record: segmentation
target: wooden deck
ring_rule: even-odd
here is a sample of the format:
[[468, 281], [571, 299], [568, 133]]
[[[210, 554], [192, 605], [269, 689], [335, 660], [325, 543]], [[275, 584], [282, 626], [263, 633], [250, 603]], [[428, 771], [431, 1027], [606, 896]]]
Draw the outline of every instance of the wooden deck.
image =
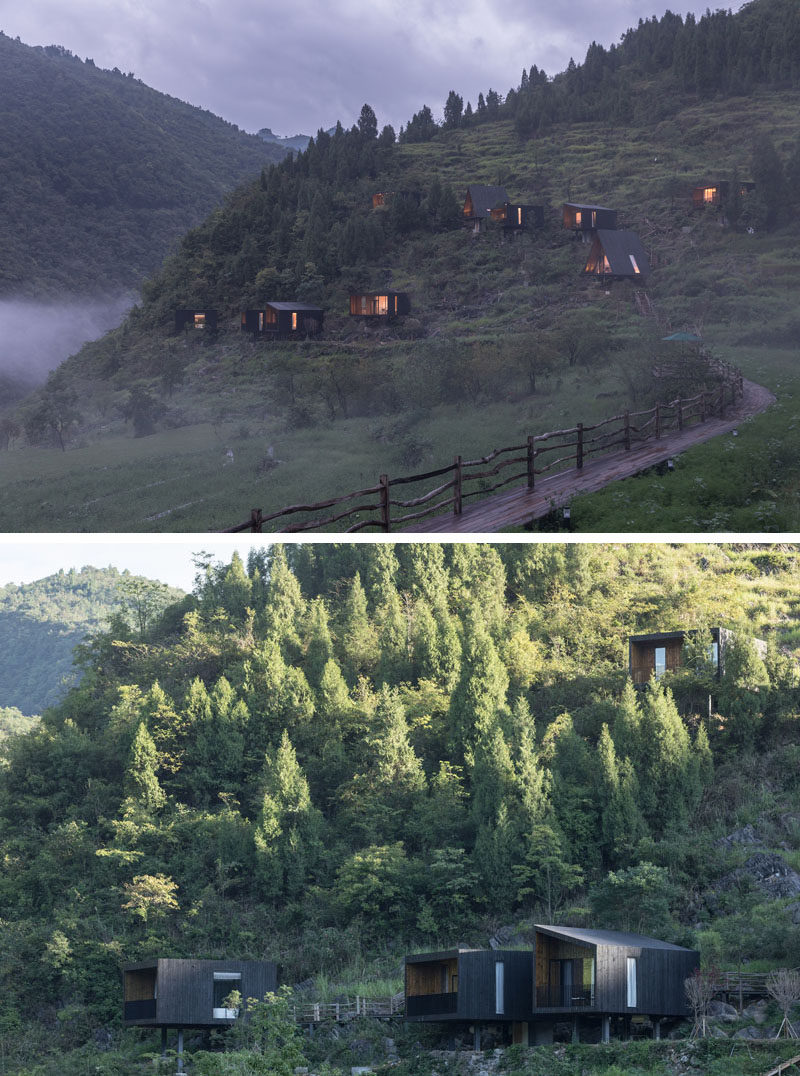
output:
[[713, 419], [658, 439], [653, 439], [630, 451], [620, 450], [586, 463], [581, 470], [573, 468], [538, 481], [533, 491], [524, 486], [491, 496], [463, 509], [461, 515], [446, 514], [418, 521], [411, 530], [422, 533], [493, 533], [505, 531], [546, 515], [554, 508], [568, 504], [576, 495], [596, 491], [614, 481], [632, 476], [709, 439], [734, 430], [746, 419], [767, 409], [775, 400], [774, 395], [765, 388], [745, 379], [742, 400], [735, 412], [731, 412], [723, 419]]

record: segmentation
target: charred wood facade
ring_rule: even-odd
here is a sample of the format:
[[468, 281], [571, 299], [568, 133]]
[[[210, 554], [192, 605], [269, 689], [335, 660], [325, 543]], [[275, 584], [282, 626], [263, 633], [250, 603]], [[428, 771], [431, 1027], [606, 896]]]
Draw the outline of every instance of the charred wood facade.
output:
[[405, 986], [406, 1020], [421, 1022], [454, 1021], [516, 1022], [529, 1020], [531, 1010], [531, 953], [527, 951], [503, 950], [467, 950], [461, 949], [407, 956], [405, 962]]
[[356, 317], [375, 318], [384, 318], [388, 319], [409, 314], [411, 310], [410, 298], [407, 293], [389, 291], [374, 293], [351, 293], [350, 298], [350, 315]]
[[202, 330], [213, 332], [217, 330], [217, 312], [213, 310], [200, 310], [178, 309], [175, 313], [175, 331], [180, 332], [186, 330]]
[[243, 311], [241, 315], [241, 329], [257, 336], [275, 339], [298, 339], [317, 335], [322, 332], [324, 319], [324, 309], [308, 304], [276, 301], [265, 304], [264, 309]]

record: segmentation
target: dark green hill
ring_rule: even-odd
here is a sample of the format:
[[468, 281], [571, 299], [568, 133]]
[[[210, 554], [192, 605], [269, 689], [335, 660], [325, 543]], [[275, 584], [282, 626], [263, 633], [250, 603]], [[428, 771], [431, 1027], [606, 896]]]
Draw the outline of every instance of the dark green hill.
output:
[[72, 570], [19, 586], [11, 584], [0, 589], [0, 709], [15, 708], [27, 715], [38, 714], [61, 699], [77, 676], [72, 664], [74, 648], [90, 633], [105, 629], [113, 616], [121, 616], [135, 623], [137, 598], [149, 594], [156, 610], [179, 598], [180, 592], [110, 568], [102, 569], [84, 567], [80, 571]]
[[0, 33], [0, 246], [4, 252], [0, 269], [0, 295], [45, 297], [65, 292], [94, 294], [134, 288], [156, 267], [178, 237], [209, 213], [227, 191], [260, 169], [265, 162], [281, 160], [285, 152], [203, 110], [149, 88], [133, 76], [102, 69], [56, 46], [31, 48]]

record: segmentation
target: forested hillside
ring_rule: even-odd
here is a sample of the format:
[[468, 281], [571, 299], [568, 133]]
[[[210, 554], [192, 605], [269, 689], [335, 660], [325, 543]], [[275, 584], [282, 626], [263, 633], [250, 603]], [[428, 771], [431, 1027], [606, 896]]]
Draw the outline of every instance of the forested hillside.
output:
[[[379, 975], [395, 983], [402, 952], [466, 942], [482, 945], [498, 924], [546, 921], [634, 929], [700, 948], [705, 962], [759, 968], [800, 964], [800, 929], [792, 886], [800, 862], [798, 769], [800, 553], [796, 546], [516, 545], [280, 546], [223, 564], [207, 561], [195, 593], [142, 629], [99, 634], [82, 652], [83, 680], [34, 732], [8, 741], [0, 782], [0, 844], [7, 868], [0, 883], [5, 935], [0, 955], [4, 1023], [12, 1072], [37, 1050], [76, 1048], [119, 1021], [119, 965], [159, 955], [269, 957], [281, 963], [283, 981], [347, 982]], [[683, 668], [636, 690], [626, 674], [629, 633], [693, 628]], [[737, 632], [719, 682], [708, 665], [708, 629], [719, 624]], [[769, 644], [762, 658], [752, 637]]]
[[141, 616], [146, 620], [180, 595], [175, 589], [110, 568], [102, 569], [84, 567], [80, 571], [70, 570], [28, 584], [0, 586], [0, 710], [5, 716], [3, 728], [13, 727], [12, 707], [27, 715], [37, 715], [61, 699], [74, 679], [73, 650], [90, 633], [106, 629], [111, 620], [139, 625]]
[[[795, 496], [796, 432], [790, 416], [796, 368], [800, 131], [794, 51], [799, 9], [783, 0], [756, 0], [737, 13], [647, 20], [608, 49], [593, 43], [584, 61], [550, 79], [532, 66], [505, 97], [489, 89], [474, 108], [453, 90], [439, 125], [427, 105], [396, 134], [366, 104], [353, 128], [322, 132], [298, 156], [267, 168], [195, 229], [143, 288], [143, 302], [119, 330], [73, 357], [7, 423], [14, 461], [3, 488], [7, 528], [43, 527], [28, 481], [57, 507], [45, 525], [70, 530], [78, 520], [97, 529], [220, 529], [238, 523], [254, 505], [268, 511], [373, 485], [382, 472], [396, 477], [483, 455], [510, 440], [608, 417], [715, 386], [715, 370], [662, 337], [687, 327], [702, 336], [708, 349], [778, 394], [779, 406], [740, 441], [736, 469], [748, 478], [717, 483], [724, 459], [704, 474], [693, 466], [686, 485], [702, 483], [709, 506], [682, 495], [667, 523], [674, 530], [792, 531], [800, 515]], [[619, 227], [638, 232], [654, 269], [647, 281], [599, 285], [583, 275], [587, 251], [561, 223], [560, 205], [569, 199], [616, 207]], [[499, 226], [476, 235], [462, 225], [464, 194], [471, 183], [503, 184], [511, 201], [544, 206], [546, 222], [511, 239]], [[241, 310], [260, 309], [269, 299], [316, 303], [325, 310], [324, 334], [315, 339], [267, 344], [241, 332]], [[410, 294], [411, 314], [391, 324], [367, 325], [349, 316], [349, 295], [384, 288]], [[692, 188], [712, 179], [756, 188], [718, 208], [693, 209]], [[174, 334], [174, 311], [185, 308], [218, 312], [219, 334]], [[668, 518], [647, 504], [630, 528], [647, 531]], [[154, 469], [161, 475], [157, 489], [145, 477]]]
[[93, 296], [137, 288], [186, 230], [204, 218], [231, 188], [258, 172], [266, 162], [281, 160], [286, 150], [243, 132], [212, 114], [146, 87], [132, 72], [108, 71], [57, 46], [31, 48], [0, 33], [0, 98], [13, 106], [0, 110], [0, 241], [4, 253], [0, 270], [0, 295], [46, 298], [67, 293]]

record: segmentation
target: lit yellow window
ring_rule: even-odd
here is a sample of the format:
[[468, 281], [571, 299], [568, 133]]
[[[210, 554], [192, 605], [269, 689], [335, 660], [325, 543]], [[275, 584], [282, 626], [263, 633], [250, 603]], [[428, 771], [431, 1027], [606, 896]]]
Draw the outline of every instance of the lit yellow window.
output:
[[518, 207], [517, 209], [518, 225], [522, 227], [522, 207]]
[[377, 302], [378, 310], [378, 314], [383, 315], [388, 314], [388, 295], [382, 295], [378, 297], [378, 304]]
[[709, 203], [713, 202], [716, 194], [716, 187], [706, 187], [703, 192], [703, 198], [704, 202]]
[[204, 330], [206, 317], [205, 314], [199, 313], [194, 315], [194, 328]]
[[629, 254], [629, 258], [633, 268], [635, 274], [640, 274], [640, 270], [633, 254]]
[[297, 330], [298, 326], [298, 316], [297, 312], [292, 312], [292, 330]]

